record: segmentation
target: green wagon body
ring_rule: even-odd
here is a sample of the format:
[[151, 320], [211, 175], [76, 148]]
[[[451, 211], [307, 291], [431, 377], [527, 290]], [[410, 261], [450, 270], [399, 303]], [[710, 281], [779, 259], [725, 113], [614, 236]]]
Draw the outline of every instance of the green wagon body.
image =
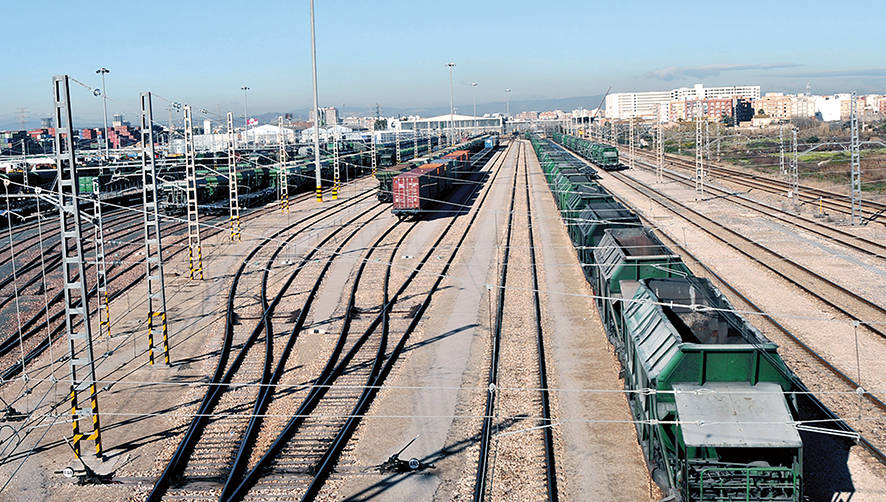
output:
[[[598, 309], [623, 367], [630, 406], [653, 478], [676, 501], [739, 501], [798, 502], [803, 498], [802, 443], [793, 422], [799, 414], [796, 395], [786, 398], [784, 392], [797, 390], [797, 380], [777, 354], [777, 347], [734, 311], [733, 307], [709, 281], [694, 277], [684, 263], [641, 223], [637, 216], [597, 184], [583, 183], [570, 169], [561, 154], [533, 135], [529, 136], [589, 281], [595, 290]], [[555, 133], [554, 140], [587, 158], [618, 149]]]
[[[606, 228], [598, 245], [593, 251], [594, 263], [597, 281], [593, 289], [601, 295], [597, 300], [598, 309], [607, 332], [616, 333], [624, 302], [607, 300], [611, 298], [622, 298], [621, 281], [638, 281], [642, 279], [681, 277], [692, 275], [680, 257], [665, 246], [650, 229], [643, 227]], [[619, 343], [618, 337], [612, 337], [615, 344]]]
[[[791, 390], [790, 372], [777, 353], [777, 347], [745, 320], [734, 313], [732, 305], [705, 279], [689, 277], [621, 282], [622, 293], [631, 300], [624, 305], [618, 348], [626, 373], [625, 387], [629, 390], [654, 389], [654, 392], [634, 392], [629, 394], [631, 409], [637, 420], [638, 438], [650, 463], [661, 468], [653, 477], [667, 476], [667, 482], [684, 502], [706, 500], [738, 500], [798, 502], [802, 499], [802, 444], [799, 434], [792, 424], [795, 411], [782, 392]], [[693, 309], [685, 305], [698, 305], [703, 308]]]

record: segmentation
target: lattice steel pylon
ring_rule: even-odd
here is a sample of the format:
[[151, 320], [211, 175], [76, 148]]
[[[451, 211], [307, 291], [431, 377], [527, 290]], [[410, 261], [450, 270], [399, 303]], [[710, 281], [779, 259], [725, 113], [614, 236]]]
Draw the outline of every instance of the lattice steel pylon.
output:
[[858, 116], [856, 95], [853, 91], [851, 95], [850, 114], [851, 137], [850, 142], [851, 166], [851, 225], [860, 225], [864, 223], [862, 208], [861, 174], [860, 165], [860, 145]]
[[202, 280], [204, 276], [202, 257], [196, 184], [195, 149], [193, 138], [192, 116], [190, 105], [183, 106], [184, 118], [185, 156], [188, 232], [189, 260], [189, 278], [193, 280], [198, 276]]
[[370, 148], [371, 166], [371, 172], [373, 177], [375, 177], [377, 172], [377, 160], [376, 139], [374, 126], [371, 133], [371, 144]]
[[[288, 180], [288, 174], [286, 165], [287, 159], [286, 152], [285, 135], [283, 127], [283, 118], [281, 115], [278, 119], [278, 160], [279, 164], [278, 177], [279, 193], [282, 213], [289, 213]], [[333, 192], [333, 198], [336, 198], [336, 192], [334, 187]]]
[[428, 147], [427, 155], [430, 155], [432, 151], [432, 132], [430, 124], [430, 121], [428, 121], [427, 130], [427, 149]]
[[338, 127], [333, 126], [333, 178], [332, 199], [337, 201], [340, 188], [340, 168], [339, 145]]
[[92, 185], [93, 191], [93, 237], [96, 277], [97, 300], [98, 306], [97, 313], [99, 321], [99, 336], [104, 331], [105, 336], [110, 337], [110, 313], [107, 280], [107, 274], [100, 195], [100, 180], [103, 170], [100, 163], [98, 176], [94, 177]]
[[783, 133], [783, 125], [779, 123], [779, 136], [780, 156], [779, 158], [780, 172], [782, 176], [786, 176], [787, 173], [785, 165], [785, 151]]
[[663, 146], [663, 122], [661, 112], [659, 112], [659, 116], [657, 132], [657, 157], [658, 167], [657, 171], [658, 177], [658, 182], [661, 183], [663, 182], [664, 149]]
[[618, 143], [617, 138], [617, 131], [615, 122], [614, 119], [611, 123], [610, 121], [611, 127], [611, 138], [613, 146], [617, 146]]
[[790, 163], [792, 190], [791, 192], [796, 205], [799, 204], [799, 188], [798, 165], [798, 131], [795, 127], [791, 129], [792, 135], [792, 155]]
[[632, 115], [629, 120], [629, 149], [630, 155], [629, 162], [630, 162], [629, 166], [632, 170], [635, 166], [634, 162], [635, 150], [634, 127], [634, 118]]
[[706, 118], [704, 125], [704, 136], [705, 152], [705, 156], [710, 162], [711, 156], [710, 131], [709, 122]]
[[698, 201], [704, 197], [704, 150], [702, 128], [702, 112], [701, 103], [696, 103], [696, 141], [695, 145], [696, 161], [695, 186], [695, 200]]
[[229, 198], [229, 206], [231, 230], [230, 237], [232, 241], [241, 241], [241, 231], [238, 183], [236, 164], [236, 146], [232, 112], [228, 112], [226, 116], [227, 126], [228, 172]]
[[[88, 287], [85, 269], [76, 164], [73, 137], [69, 83], [69, 76], [53, 76], [54, 113], [56, 124], [54, 139], [60, 222], [61, 261], [65, 308], [65, 326], [70, 348], [70, 401], [72, 413], [72, 445], [75, 455], [79, 458], [81, 453], [80, 444], [83, 439], [94, 441], [96, 454], [100, 459], [102, 455], [101, 435], [91, 328], [87, 295]], [[78, 407], [80, 395], [87, 392], [91, 408], [87, 410]], [[91, 431], [86, 433], [81, 430], [85, 417], [90, 417], [92, 424]]]
[[153, 130], [152, 97], [150, 92], [143, 92], [141, 96], [141, 151], [144, 215], [145, 255], [148, 316], [147, 327], [149, 362], [154, 365], [154, 341], [159, 334], [162, 339], [165, 364], [170, 365], [166, 298], [158, 201], [158, 197]]
[[418, 128], [417, 123], [413, 121], [413, 150], [412, 159], [415, 159], [419, 157], [418, 144], [419, 146]]
[[400, 136], [399, 129], [395, 129], [395, 153], [396, 163], [399, 164], [401, 163]]

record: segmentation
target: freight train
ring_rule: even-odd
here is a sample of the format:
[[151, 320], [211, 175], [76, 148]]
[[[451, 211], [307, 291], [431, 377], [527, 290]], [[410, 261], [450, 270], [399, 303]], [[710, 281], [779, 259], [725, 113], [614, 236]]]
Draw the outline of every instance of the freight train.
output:
[[[279, 165], [275, 161], [276, 152], [238, 152], [237, 163], [238, 192], [241, 206], [251, 206], [272, 200], [279, 195]], [[229, 209], [228, 163], [226, 154], [198, 154], [196, 158], [197, 198], [201, 212], [223, 214]], [[161, 170], [160, 177], [167, 180], [160, 187], [161, 208], [168, 214], [183, 214], [186, 208], [186, 196], [184, 174], [181, 164], [176, 164], [174, 170]], [[298, 152], [290, 153], [289, 164], [286, 169], [289, 194], [315, 187], [315, 168], [312, 154], [301, 148]], [[360, 149], [359, 145], [344, 141], [340, 149], [342, 160], [340, 168], [342, 180], [347, 180], [362, 174], [370, 163], [370, 153]], [[321, 162], [321, 179], [329, 180], [333, 179], [333, 160], [326, 155]]]
[[[736, 312], [728, 300], [709, 280], [694, 276], [678, 255], [666, 247], [651, 229], [644, 227], [637, 216], [591, 179], [564, 175], [575, 168], [557, 157], [560, 146], [533, 135], [529, 137], [589, 282], [603, 325], [621, 363], [624, 382], [639, 441], [653, 477], [669, 501], [743, 501], [798, 502], [803, 500], [803, 442], [794, 423], [801, 419], [797, 392], [802, 384], [780, 358], [776, 345]], [[568, 145], [571, 140], [555, 136]]]
[[[478, 138], [464, 144], [457, 150], [442, 151], [439, 158], [420, 165], [408, 171], [394, 175], [391, 181], [392, 200], [393, 204], [392, 213], [401, 219], [409, 217], [418, 217], [428, 212], [430, 206], [441, 200], [457, 180], [470, 176], [495, 148], [485, 148], [485, 138]], [[474, 159], [470, 158], [472, 152], [479, 152]]]
[[589, 141], [585, 139], [579, 138], [569, 135], [558, 133], [554, 133], [552, 136], [555, 141], [574, 151], [599, 167], [607, 171], [624, 169], [626, 167], [619, 163], [619, 156], [618, 149], [613, 146]]
[[414, 168], [414, 165], [410, 163], [402, 163], [388, 167], [384, 167], [377, 169], [375, 176], [379, 183], [378, 185], [377, 198], [380, 202], [393, 202], [392, 182], [393, 178], [398, 175]]

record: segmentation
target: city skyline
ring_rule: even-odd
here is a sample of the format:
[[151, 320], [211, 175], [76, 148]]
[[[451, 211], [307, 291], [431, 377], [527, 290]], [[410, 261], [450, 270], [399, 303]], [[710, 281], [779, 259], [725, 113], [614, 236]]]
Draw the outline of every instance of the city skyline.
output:
[[[875, 66], [879, 55], [867, 39], [886, 9], [872, 2], [854, 2], [855, 8], [831, 9], [824, 3], [812, 2], [800, 7], [751, 2], [741, 11], [694, 1], [675, 9], [645, 1], [622, 5], [563, 1], [540, 10], [528, 2], [486, 3], [451, 2], [447, 10], [432, 9], [432, 3], [398, 2], [317, 2], [317, 22], [320, 104], [370, 112], [376, 102], [391, 110], [438, 110], [448, 105], [447, 61], [455, 61], [455, 103], [461, 112], [469, 112], [475, 92], [479, 111], [505, 102], [504, 88], [511, 88], [512, 114], [523, 110], [519, 103], [601, 95], [610, 85], [613, 92], [658, 90], [687, 85], [760, 85], [766, 91], [802, 92], [808, 83], [814, 93], [886, 91], [886, 68]], [[155, 2], [150, 10], [115, 3], [100, 13], [59, 3], [52, 7], [64, 15], [46, 16], [46, 8], [23, 4], [7, 14], [8, 74], [0, 83], [0, 128], [18, 127], [20, 109], [25, 109], [30, 126], [50, 111], [50, 77], [65, 72], [84, 84], [72, 89], [75, 113], [84, 127], [101, 121], [101, 102], [88, 89], [98, 87], [97, 67], [107, 66], [109, 110], [134, 118], [140, 91], [153, 90], [162, 109], [166, 100], [188, 103], [199, 111], [243, 113], [242, 85], [249, 85], [249, 115], [311, 108], [308, 3], [267, 2], [256, 15], [244, 15], [241, 4], [222, 1], [210, 10], [196, 5]], [[833, 37], [823, 35], [851, 21], [855, 29], [842, 33], [839, 45], [853, 50], [833, 51]], [[50, 34], [66, 32], [65, 45], [59, 49]], [[791, 19], [791, 23], [770, 24], [766, 19]]]

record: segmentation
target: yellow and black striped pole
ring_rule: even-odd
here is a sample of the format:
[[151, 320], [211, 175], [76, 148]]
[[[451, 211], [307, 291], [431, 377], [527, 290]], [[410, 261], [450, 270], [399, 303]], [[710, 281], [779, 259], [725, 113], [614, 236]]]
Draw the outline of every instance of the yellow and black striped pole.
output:
[[154, 364], [154, 354], [153, 350], [154, 346], [153, 333], [153, 319], [156, 315], [156, 312], [150, 311], [148, 318], [148, 326], [147, 330], [148, 338], [148, 343], [149, 363], [152, 367]]
[[70, 396], [72, 407], [72, 428], [73, 432], [72, 443], [72, 447], [76, 457], [81, 458], [81, 453], [80, 442], [85, 439], [93, 441], [95, 446], [96, 456], [102, 458], [102, 450], [99, 413], [97, 396], [94, 382], [90, 387], [90, 403], [92, 422], [92, 432], [87, 435], [80, 431], [80, 419], [82, 418], [78, 412], [77, 405], [76, 391], [74, 386], [71, 387], [71, 392]]
[[77, 410], [77, 399], [75, 387], [72, 384], [70, 394], [70, 398], [72, 413], [72, 431], [73, 435], [72, 440], [72, 447], [76, 457], [80, 458], [80, 441], [83, 436], [80, 432], [79, 427], [79, 416]]
[[240, 221], [238, 215], [232, 215], [231, 218], [231, 241], [241, 241], [240, 228]]
[[194, 247], [189, 247], [189, 257], [190, 279], [195, 279], [195, 277], [199, 272], [199, 277], [202, 281], [204, 279], [202, 259], [202, 250], [200, 245], [196, 245], [196, 250], [197, 256], [195, 265], [194, 251]]
[[199, 268], [198, 268], [200, 279], [201, 280], [205, 279], [204, 278], [202, 259], [202, 246], [198, 245], [197, 247], [198, 259], [198, 264]]
[[193, 247], [189, 247], [189, 277], [192, 281], [193, 280], [195, 276], [194, 257], [194, 251]]
[[109, 297], [106, 289], [104, 292], [104, 302], [105, 318], [100, 323], [105, 326], [107, 335], [110, 339], [111, 333], [111, 323], [110, 318]]
[[170, 365], [169, 344], [168, 341], [168, 330], [167, 325], [166, 314], [164, 311], [161, 315], [162, 330], [163, 344], [165, 364], [168, 366]]

